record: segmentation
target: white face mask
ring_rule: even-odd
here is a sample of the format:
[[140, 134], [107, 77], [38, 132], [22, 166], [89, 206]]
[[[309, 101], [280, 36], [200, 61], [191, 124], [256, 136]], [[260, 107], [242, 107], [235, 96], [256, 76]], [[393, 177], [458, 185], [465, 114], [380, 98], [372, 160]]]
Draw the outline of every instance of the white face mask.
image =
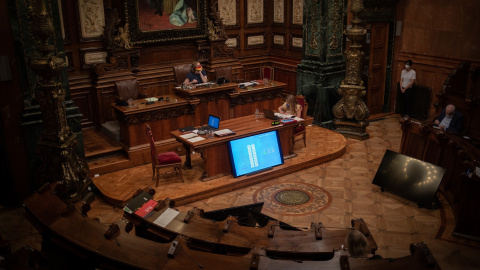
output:
[[410, 65], [405, 65], [405, 68], [408, 69], [410, 68]]

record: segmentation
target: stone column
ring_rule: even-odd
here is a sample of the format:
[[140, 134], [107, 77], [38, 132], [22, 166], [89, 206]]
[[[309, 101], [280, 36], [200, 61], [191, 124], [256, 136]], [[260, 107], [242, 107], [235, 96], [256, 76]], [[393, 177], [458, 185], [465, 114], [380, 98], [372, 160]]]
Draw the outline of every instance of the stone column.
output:
[[343, 55], [343, 33], [344, 21], [347, 5], [347, 0], [303, 0], [303, 55], [302, 60], [297, 69], [297, 93], [304, 95], [309, 103], [309, 110], [308, 115], [313, 116], [315, 124], [329, 128], [334, 128], [332, 109], [334, 105], [340, 98], [337, 90], [344, 75], [345, 69], [345, 61]]

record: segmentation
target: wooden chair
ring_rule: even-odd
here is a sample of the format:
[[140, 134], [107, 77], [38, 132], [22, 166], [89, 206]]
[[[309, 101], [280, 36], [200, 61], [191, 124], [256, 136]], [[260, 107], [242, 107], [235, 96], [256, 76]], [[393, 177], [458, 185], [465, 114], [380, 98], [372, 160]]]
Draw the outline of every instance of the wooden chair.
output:
[[[306, 147], [306, 129], [305, 124], [301, 124], [295, 129], [293, 139], [293, 146], [295, 142], [303, 139], [305, 147]], [[301, 118], [306, 119], [307, 114], [308, 104], [305, 99], [303, 95], [297, 95], [297, 103], [301, 105], [302, 107]]]
[[274, 78], [274, 68], [269, 66], [264, 66], [260, 68], [260, 79], [262, 79], [266, 78], [273, 82]]
[[182, 171], [182, 161], [178, 154], [174, 152], [167, 152], [158, 154], [156, 148], [153, 136], [151, 129], [147, 123], [146, 128], [146, 135], [150, 144], [151, 152], [151, 158], [153, 175], [152, 176], [152, 181], [154, 180], [156, 174], [156, 187], [158, 187], [160, 176], [159, 170], [162, 168], [173, 167], [173, 168], [177, 175], [179, 175], [183, 183], [184, 181]]
[[138, 88], [138, 84], [136, 79], [129, 79], [127, 80], [117, 81], [115, 82], [116, 92], [116, 102], [124, 101], [125, 102], [129, 100], [130, 99], [134, 100], [144, 98], [147, 96], [143, 93], [139, 93]]
[[181, 85], [184, 82], [187, 75], [191, 70], [191, 64], [183, 64], [179, 65], [173, 66], [174, 72], [175, 81], [177, 85]]
[[245, 82], [245, 80], [237, 79], [233, 77], [233, 73], [232, 68], [231, 66], [227, 66], [225, 67], [219, 67], [215, 69], [215, 72], [216, 80], [221, 77], [225, 77], [225, 78], [228, 82], [239, 83]]

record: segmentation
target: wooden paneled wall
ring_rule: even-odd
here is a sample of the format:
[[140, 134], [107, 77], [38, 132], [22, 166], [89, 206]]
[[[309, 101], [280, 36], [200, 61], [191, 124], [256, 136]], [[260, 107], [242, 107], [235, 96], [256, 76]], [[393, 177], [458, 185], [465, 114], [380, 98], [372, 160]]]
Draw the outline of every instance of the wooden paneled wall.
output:
[[480, 42], [480, 35], [476, 34], [480, 29], [478, 18], [480, 7], [480, 2], [467, 0], [451, 1], [421, 0], [398, 1], [397, 12], [397, 26], [401, 26], [397, 31], [401, 34], [395, 37], [395, 53], [393, 65], [391, 103], [392, 109], [396, 98], [396, 85], [400, 78], [400, 74], [406, 60], [411, 59], [414, 63], [412, 67], [417, 73], [417, 84], [432, 88], [432, 103], [430, 107], [430, 118], [436, 114], [434, 103], [438, 101], [437, 96], [441, 91], [443, 83], [451, 71], [464, 61], [471, 61], [471, 69], [480, 66], [480, 51], [477, 46]]
[[[199, 56], [204, 45], [208, 43], [208, 39], [158, 43], [148, 45], [136, 46], [131, 50], [112, 52], [108, 55], [119, 56], [119, 63], [106, 74], [97, 75], [94, 69], [94, 65], [85, 64], [85, 53], [94, 52], [106, 52], [100, 37], [88, 39], [82, 38], [80, 28], [80, 8], [76, 1], [61, 0], [63, 21], [65, 33], [65, 51], [68, 58], [70, 90], [72, 99], [76, 103], [83, 115], [82, 122], [83, 127], [98, 126], [102, 123], [116, 119], [110, 106], [115, 98], [114, 81], [130, 78], [137, 78], [139, 85], [139, 90], [149, 96], [160, 96], [172, 93], [174, 82], [173, 66], [179, 64], [190, 63]], [[259, 79], [261, 66], [272, 66], [275, 70], [275, 79], [288, 84], [286, 92], [296, 93], [296, 68], [301, 59], [301, 49], [291, 46], [292, 37], [302, 37], [302, 30], [301, 26], [291, 24], [293, 0], [284, 0], [284, 24], [274, 23], [273, 0], [264, 0], [264, 24], [248, 24], [246, 20], [247, 0], [234, 0], [237, 24], [226, 27], [226, 36], [237, 39], [237, 45], [234, 49], [234, 57], [213, 64], [206, 62], [205, 65], [210, 79], [214, 79], [214, 66], [232, 66], [235, 78], [248, 80]], [[105, 12], [109, 9], [116, 9], [121, 21], [121, 27], [125, 22], [124, 1], [104, 0], [103, 5]], [[248, 44], [248, 36], [263, 35], [265, 43], [260, 46], [252, 46]], [[284, 45], [273, 44], [273, 35], [280, 35], [284, 37]], [[132, 71], [132, 54], [136, 54], [138, 58], [137, 69]], [[207, 0], [207, 13], [211, 13], [211, 8], [215, 1]]]

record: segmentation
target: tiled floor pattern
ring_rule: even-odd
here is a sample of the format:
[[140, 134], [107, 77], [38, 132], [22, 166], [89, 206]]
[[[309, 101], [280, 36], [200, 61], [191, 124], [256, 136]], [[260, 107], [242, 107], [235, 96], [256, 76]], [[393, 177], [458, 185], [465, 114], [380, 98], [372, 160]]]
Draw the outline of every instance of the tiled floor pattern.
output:
[[[286, 183], [302, 183], [319, 187], [326, 190], [331, 196], [331, 204], [323, 210], [307, 215], [286, 215], [279, 212], [271, 212], [265, 213], [271, 216], [294, 226], [305, 228], [309, 227], [311, 222], [321, 222], [329, 229], [350, 227], [350, 219], [364, 218], [379, 247], [377, 254], [388, 258], [392, 258], [409, 255], [409, 243], [426, 242], [442, 269], [480, 269], [480, 250], [477, 242], [459, 241], [451, 236], [453, 216], [447, 204], [445, 211], [445, 218], [448, 225], [442, 239], [435, 239], [435, 235], [439, 231], [441, 223], [441, 209], [432, 210], [419, 208], [413, 203], [390, 193], [380, 191], [380, 188], [371, 184], [376, 171], [386, 149], [399, 150], [401, 134], [398, 118], [392, 117], [384, 120], [372, 122], [367, 130], [371, 138], [365, 141], [347, 139], [347, 152], [341, 157], [330, 162], [272, 180], [228, 193], [203, 200], [178, 208], [182, 211], [190, 210], [194, 206], [208, 211], [254, 203], [254, 193], [265, 186]], [[23, 216], [21, 208], [12, 209], [0, 208], [0, 235], [13, 242], [13, 251], [25, 244], [40, 250], [41, 239], [39, 235]], [[104, 223], [122, 223], [122, 210], [105, 203], [100, 199], [96, 199], [88, 216], [97, 219]], [[301, 151], [303, 146], [299, 143], [296, 151]], [[147, 172], [146, 180], [151, 176], [151, 171]], [[441, 203], [445, 205], [445, 200], [440, 196]]]

